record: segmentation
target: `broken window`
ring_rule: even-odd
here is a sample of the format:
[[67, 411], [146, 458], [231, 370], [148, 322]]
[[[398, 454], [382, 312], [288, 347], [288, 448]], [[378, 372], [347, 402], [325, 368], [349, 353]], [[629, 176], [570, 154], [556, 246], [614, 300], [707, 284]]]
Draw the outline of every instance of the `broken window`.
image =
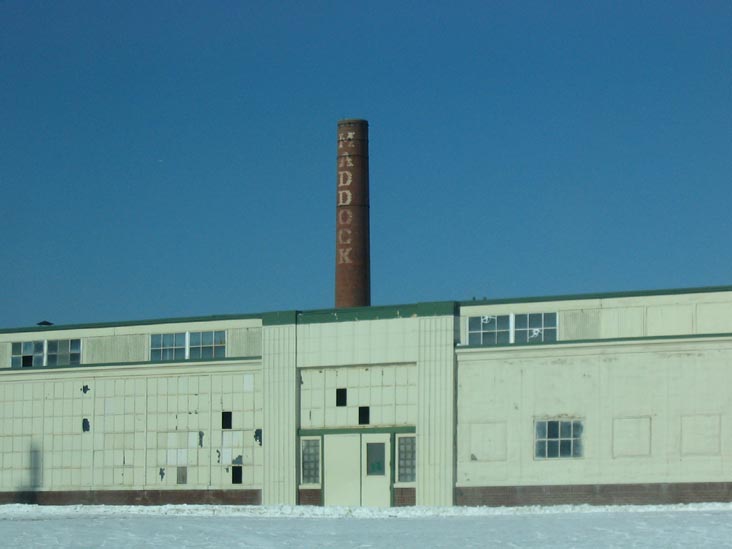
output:
[[226, 411], [222, 412], [222, 429], [232, 429], [232, 412], [230, 411]]
[[583, 453], [582, 437], [583, 431], [583, 421], [579, 419], [549, 419], [535, 421], [535, 459], [568, 458], [582, 457]]
[[336, 388], [336, 407], [342, 407], [347, 406], [347, 388]]
[[243, 484], [243, 470], [242, 466], [231, 466], [232, 474], [232, 484]]
[[370, 420], [370, 410], [368, 406], [360, 406], [359, 409], [359, 425], [368, 425]]
[[187, 484], [187, 467], [185, 466], [178, 466], [177, 469], [177, 484]]
[[11, 366], [15, 368], [20, 367], [24, 368], [29, 367], [57, 366], [78, 365], [81, 361], [81, 339], [66, 339], [64, 340], [42, 340], [12, 343], [11, 358]]
[[499, 315], [483, 315], [468, 318], [468, 344], [473, 345], [491, 346], [496, 345], [549, 343], [557, 341], [557, 312], [547, 313], [513, 314]]

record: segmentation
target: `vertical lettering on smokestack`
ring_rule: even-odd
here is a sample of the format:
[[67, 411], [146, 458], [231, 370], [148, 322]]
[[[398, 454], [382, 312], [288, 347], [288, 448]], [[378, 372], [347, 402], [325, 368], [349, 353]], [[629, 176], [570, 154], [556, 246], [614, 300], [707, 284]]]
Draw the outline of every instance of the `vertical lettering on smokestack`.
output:
[[336, 235], [336, 274], [335, 307], [347, 307], [370, 306], [370, 247], [369, 224], [369, 174], [368, 151], [368, 122], [364, 120], [350, 119], [338, 121]]

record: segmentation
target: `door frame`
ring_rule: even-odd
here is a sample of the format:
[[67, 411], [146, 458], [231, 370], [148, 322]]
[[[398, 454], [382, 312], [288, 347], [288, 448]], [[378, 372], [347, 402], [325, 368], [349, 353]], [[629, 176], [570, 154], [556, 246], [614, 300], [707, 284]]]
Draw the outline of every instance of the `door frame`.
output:
[[[416, 426], [399, 426], [397, 427], [344, 428], [306, 429], [298, 429], [297, 432], [297, 482], [296, 489], [299, 491], [302, 484], [300, 483], [301, 477], [300, 465], [301, 461], [301, 454], [300, 439], [303, 437], [320, 437], [320, 497], [321, 505], [325, 507], [325, 486], [324, 439], [325, 435], [354, 434], [390, 434], [390, 462], [391, 478], [389, 490], [390, 494], [390, 507], [394, 507], [394, 485], [396, 482], [396, 434], [416, 434]], [[311, 486], [304, 485], [311, 489]]]

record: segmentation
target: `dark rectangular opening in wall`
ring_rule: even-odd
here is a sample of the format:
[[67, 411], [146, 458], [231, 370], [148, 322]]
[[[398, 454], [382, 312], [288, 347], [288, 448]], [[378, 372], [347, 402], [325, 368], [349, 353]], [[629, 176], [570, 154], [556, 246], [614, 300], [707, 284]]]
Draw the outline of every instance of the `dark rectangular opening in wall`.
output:
[[336, 388], [336, 407], [342, 407], [347, 406], [347, 388]]
[[370, 421], [370, 410], [368, 406], [360, 406], [359, 409], [359, 425], [368, 425]]
[[183, 466], [178, 466], [177, 469], [177, 484], [187, 484], [187, 467]]
[[242, 484], [243, 480], [243, 475], [242, 466], [232, 466], [232, 484]]
[[232, 412], [230, 411], [225, 411], [223, 412], [222, 413], [222, 429], [231, 429], [232, 427]]

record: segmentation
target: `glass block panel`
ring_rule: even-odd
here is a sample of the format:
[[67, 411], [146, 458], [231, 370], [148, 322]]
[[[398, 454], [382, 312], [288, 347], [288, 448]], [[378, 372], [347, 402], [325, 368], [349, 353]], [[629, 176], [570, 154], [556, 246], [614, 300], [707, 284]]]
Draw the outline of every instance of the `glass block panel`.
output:
[[319, 484], [320, 480], [319, 476], [320, 468], [320, 440], [302, 440], [302, 483], [309, 484]]
[[416, 479], [416, 437], [399, 437], [398, 442], [398, 482], [414, 482]]

